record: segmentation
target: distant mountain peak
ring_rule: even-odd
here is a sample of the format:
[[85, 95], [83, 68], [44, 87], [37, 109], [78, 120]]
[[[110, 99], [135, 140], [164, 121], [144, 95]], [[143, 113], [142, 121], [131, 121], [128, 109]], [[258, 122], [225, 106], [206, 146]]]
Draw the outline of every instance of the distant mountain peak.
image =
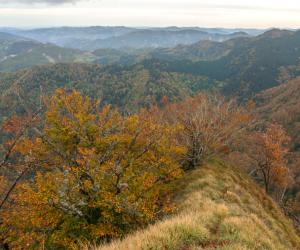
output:
[[293, 31], [286, 30], [275, 28], [267, 31], [261, 35], [259, 36], [262, 37], [267, 37], [274, 38], [281, 37], [286, 35], [290, 35], [294, 33]]

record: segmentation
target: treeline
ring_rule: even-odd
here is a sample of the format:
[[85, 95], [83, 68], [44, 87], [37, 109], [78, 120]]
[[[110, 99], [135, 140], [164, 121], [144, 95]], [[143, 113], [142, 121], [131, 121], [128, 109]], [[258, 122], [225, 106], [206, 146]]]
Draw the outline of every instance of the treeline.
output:
[[[269, 125], [265, 131], [255, 131], [253, 125], [255, 120], [251, 110], [253, 104], [243, 107], [218, 95], [211, 95], [204, 93], [177, 103], [170, 103], [167, 97], [163, 97], [160, 103], [160, 107], [154, 106], [148, 109], [142, 109], [133, 115], [123, 115], [116, 109], [108, 105], [101, 105], [99, 101], [83, 96], [79, 92], [58, 89], [51, 98], [44, 98], [42, 107], [35, 113], [28, 112], [21, 117], [15, 116], [6, 119], [1, 128], [1, 135], [5, 135], [7, 139], [2, 143], [0, 167], [1, 179], [0, 227], [2, 244], [8, 248], [49, 249], [72, 249], [84, 242], [104, 242], [121, 237], [130, 232], [151, 223], [174, 210], [172, 198], [176, 190], [176, 180], [180, 179], [186, 172], [194, 169], [213, 157], [227, 158], [235, 151], [243, 152], [255, 162], [253, 171], [269, 193], [286, 188], [290, 176], [285, 164], [286, 144], [288, 137], [279, 125]], [[252, 138], [256, 144], [248, 144], [246, 148], [239, 146], [241, 138]]]

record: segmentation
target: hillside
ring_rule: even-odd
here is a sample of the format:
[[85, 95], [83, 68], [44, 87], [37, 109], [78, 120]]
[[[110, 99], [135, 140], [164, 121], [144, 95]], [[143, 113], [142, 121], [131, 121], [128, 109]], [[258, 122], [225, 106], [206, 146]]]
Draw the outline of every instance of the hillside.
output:
[[14, 73], [0, 73], [0, 86], [1, 90], [0, 109], [0, 119], [14, 112], [23, 112], [25, 99], [29, 109], [35, 110], [40, 100], [40, 94], [49, 95], [57, 88], [76, 89], [87, 95], [97, 99], [101, 99], [103, 105], [110, 104], [120, 108], [123, 112], [132, 112], [136, 111], [141, 107], [148, 107], [155, 103], [160, 103], [162, 97], [166, 96], [171, 101], [181, 100], [202, 89], [210, 88], [216, 84], [208, 79], [204, 77], [160, 70], [160, 64], [157, 64], [148, 66], [140, 64], [129, 67], [109, 66], [105, 67], [97, 65], [80, 63], [70, 64], [62, 64], [57, 64], [35, 67], [31, 69], [19, 71]]
[[0, 71], [13, 71], [38, 65], [42, 65], [51, 63], [68, 62], [88, 62], [93, 60], [95, 56], [89, 53], [88, 53], [73, 49], [63, 48], [52, 44], [46, 43], [41, 43], [30, 39], [12, 35], [4, 33], [0, 33]]
[[221, 42], [207, 40], [188, 45], [181, 45], [171, 48], [160, 48], [144, 50], [98, 50], [93, 53], [99, 58], [96, 62], [107, 64], [118, 63], [122, 65], [127, 65], [138, 64], [152, 68], [159, 62], [160, 66], [157, 70], [169, 72], [185, 73], [208, 78], [213, 82], [216, 81], [222, 82], [222, 90], [225, 95], [237, 95], [242, 98], [247, 98], [269, 88], [280, 85], [289, 79], [294, 78], [300, 75], [299, 64], [300, 66], [300, 31], [291, 31], [274, 29], [266, 32], [256, 37], [240, 37]]
[[[238, 38], [233, 40], [234, 44], [228, 54], [216, 60], [210, 61], [202, 61], [198, 62], [182, 61], [173, 62], [169, 64], [168, 70], [203, 75], [213, 79], [227, 82], [223, 92], [230, 95], [235, 94], [242, 96], [247, 96], [252, 95], [261, 91], [278, 85], [282, 83], [281, 78], [282, 70], [300, 64], [300, 31], [295, 32], [282, 30], [271, 30], [259, 36], [252, 38]], [[295, 71], [294, 74], [299, 74], [299, 71]]]
[[258, 111], [263, 118], [267, 120], [274, 121], [284, 125], [289, 132], [292, 137], [294, 145], [294, 150], [300, 150], [300, 98], [299, 100], [300, 92], [300, 77], [299, 77], [285, 83], [281, 85], [267, 90], [257, 95], [256, 101], [258, 106]]
[[15, 29], [6, 31], [8, 32], [30, 38], [45, 43], [50, 43], [69, 48], [73, 48], [91, 51], [102, 48], [114, 48], [129, 47], [133, 48], [158, 47], [170, 47], [182, 44], [189, 44], [197, 42], [201, 40], [208, 40], [221, 41], [230, 39], [234, 37], [249, 36], [248, 34], [255, 35], [262, 32], [261, 30], [225, 29], [213, 29], [193, 27], [177, 27], [155, 28], [135, 28], [119, 26], [97, 26], [93, 27], [66, 27], [50, 28], [26, 30], [21, 30]]
[[184, 29], [184, 30], [173, 31], [167, 30], [140, 30], [119, 36], [96, 40], [90, 43], [87, 49], [112, 48], [116, 49], [121, 48], [145, 48], [152, 47], [150, 48], [167, 47], [173, 47], [180, 44], [192, 44], [204, 40], [208, 40], [217, 41], [221, 42], [227, 40], [237, 37], [248, 37], [248, 33], [239, 32], [227, 35], [215, 33], [208, 33], [203, 31], [193, 30]]
[[25, 30], [12, 30], [11, 33], [17, 34], [45, 43], [52, 43], [60, 46], [79, 49], [86, 48], [89, 43], [94, 40], [99, 39], [103, 39], [114, 36], [122, 35], [136, 30], [133, 28], [119, 26], [121, 27], [116, 26], [116, 27], [95, 26], [93, 27], [66, 27], [48, 28], [44, 28]]
[[[0, 58], [0, 69], [11, 71], [32, 66], [61, 62], [92, 62], [110, 66], [109, 72], [134, 72], [138, 69], [145, 68], [156, 74], [163, 72], [191, 75], [195, 78], [209, 79], [206, 81], [212, 83], [219, 82], [218, 86], [222, 86], [222, 90], [225, 95], [237, 95], [243, 98], [247, 98], [267, 89], [281, 84], [288, 78], [299, 76], [300, 72], [298, 66], [300, 62], [300, 31], [270, 30], [256, 37], [239, 37], [222, 42], [215, 42], [216, 34], [206, 33], [202, 31], [190, 29], [170, 29], [140, 30], [118, 36], [102, 39], [101, 45], [107, 39], [111, 40], [107, 45], [118, 49], [98, 49], [92, 53], [59, 47], [51, 44], [43, 44], [30, 40], [17, 41], [8, 46], [2, 46], [2, 62]], [[175, 41], [180, 36], [188, 42], [191, 34], [195, 35], [204, 34], [207, 40], [189, 44], [175, 46], [177, 42], [173, 44], [174, 48], [143, 48], [143, 43], [153, 42], [153, 46], [163, 46], [159, 41], [168, 43], [168, 39]], [[114, 47], [114, 38], [117, 43], [123, 43], [121, 37], [125, 37], [124, 44], [138, 43], [142, 46], [134, 45], [136, 49], [121, 49], [119, 45]], [[144, 35], [152, 38], [149, 40], [139, 41]], [[161, 34], [167, 39], [160, 39]], [[244, 35], [236, 32], [237, 36]], [[228, 34], [227, 38], [235, 35]], [[212, 84], [211, 88], [216, 87]]]
[[178, 209], [178, 213], [173, 216], [155, 224], [128, 237], [121, 241], [116, 241], [109, 245], [94, 248], [100, 250], [117, 250], [128, 249], [132, 250], [149, 249], [166, 249], [170, 250], [181, 249], [226, 249], [230, 250], [253, 249], [273, 249], [275, 250], [300, 249], [300, 240], [292, 226], [272, 200], [246, 175], [242, 173], [237, 169], [226, 165], [220, 162], [211, 162], [211, 163], [189, 174], [179, 186], [180, 194], [177, 198]]
[[232, 49], [235, 44], [235, 39], [231, 39], [224, 42], [219, 42], [208, 40], [204, 40], [188, 45], [178, 45], [174, 47], [168, 48], [153, 48], [131, 49], [98, 49], [92, 52], [97, 58], [94, 62], [99, 63], [103, 65], [110, 65], [114, 64], [125, 65], [133, 65], [138, 63], [142, 63], [144, 60], [148, 60], [152, 59], [171, 62], [178, 60], [184, 60], [197, 62], [198, 61], [206, 61], [216, 60], [228, 54]]
[[152, 58], [160, 59], [165, 60], [171, 61], [180, 59], [183, 60], [198, 61], [215, 60], [229, 53], [235, 44], [234, 39], [232, 39], [227, 41], [221, 42], [206, 40], [202, 41], [189, 45], [179, 45], [173, 48], [163, 48], [154, 50], [150, 54]]
[[290, 184], [286, 199], [287, 201], [292, 200], [294, 204], [290, 206], [293, 215], [299, 222], [300, 216], [299, 206], [300, 202], [300, 171], [299, 167], [300, 159], [300, 98], [299, 100], [300, 92], [300, 78], [298, 77], [283, 84], [265, 91], [256, 96], [257, 110], [258, 115], [264, 120], [281, 124], [287, 131], [291, 138], [290, 147], [290, 151], [288, 157], [288, 164], [294, 176], [293, 180]]

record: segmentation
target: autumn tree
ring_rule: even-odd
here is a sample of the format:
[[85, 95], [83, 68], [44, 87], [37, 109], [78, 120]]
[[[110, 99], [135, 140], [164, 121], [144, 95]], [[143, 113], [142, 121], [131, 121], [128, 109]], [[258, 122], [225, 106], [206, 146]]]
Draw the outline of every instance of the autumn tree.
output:
[[223, 97], [219, 95], [214, 95], [205, 93], [201, 93], [196, 96], [179, 103], [168, 104], [163, 110], [156, 109], [152, 109], [152, 115], [155, 115], [162, 123], [171, 124], [177, 124], [182, 128], [177, 135], [177, 139], [179, 143], [187, 148], [187, 152], [184, 156], [183, 161], [186, 169], [191, 169], [200, 164], [206, 159], [218, 154], [228, 153], [230, 150], [230, 146], [232, 141], [251, 120], [250, 112], [245, 108], [240, 106], [234, 101], [228, 101]]
[[34, 113], [30, 112], [24, 115], [20, 116], [14, 115], [4, 120], [0, 128], [1, 141], [0, 142], [0, 233], [0, 250], [2, 246], [5, 250], [7, 245], [5, 242], [6, 237], [7, 237], [6, 233], [8, 229], [3, 223], [3, 219], [2, 215], [3, 210], [8, 208], [9, 206], [13, 205], [11, 202], [10, 197], [14, 191], [18, 183], [24, 178], [31, 166], [29, 162], [27, 157], [22, 157], [16, 150], [20, 142], [30, 133], [30, 129], [35, 125], [39, 119], [41, 109], [39, 109]]
[[255, 170], [256, 173], [260, 174], [264, 184], [265, 190], [268, 193], [270, 193], [272, 187], [282, 187], [284, 191], [287, 186], [290, 180], [290, 173], [287, 164], [286, 158], [288, 151], [288, 144], [290, 140], [289, 136], [286, 133], [282, 126], [276, 124], [272, 124], [268, 126], [264, 132], [260, 132], [252, 133], [250, 137], [249, 143], [247, 144], [248, 150], [250, 157], [254, 160]]
[[7, 209], [2, 213], [5, 225], [15, 228], [9, 232], [9, 242], [13, 247], [17, 247], [29, 245], [34, 248], [47, 247], [52, 249], [60, 247], [70, 248], [80, 241], [99, 241], [121, 236], [138, 226], [151, 222], [170, 209], [170, 182], [181, 176], [181, 169], [178, 160], [185, 149], [176, 142], [174, 134], [178, 133], [178, 127], [158, 123], [149, 117], [141, 115], [135, 115], [124, 117], [108, 106], [99, 111], [98, 103], [82, 96], [76, 91], [69, 93], [61, 89], [47, 102], [47, 108], [45, 126], [43, 130], [35, 129], [38, 138], [30, 140], [25, 140], [18, 146], [18, 150], [21, 154], [29, 156], [34, 165], [36, 173], [34, 180], [20, 185], [13, 196], [14, 206]]

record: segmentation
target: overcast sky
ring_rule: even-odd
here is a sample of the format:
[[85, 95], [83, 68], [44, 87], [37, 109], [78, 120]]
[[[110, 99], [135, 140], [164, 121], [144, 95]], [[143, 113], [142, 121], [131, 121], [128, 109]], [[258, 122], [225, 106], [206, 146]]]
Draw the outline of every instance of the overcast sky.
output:
[[276, 27], [281, 27], [300, 28], [300, 0], [253, 0], [249, 1], [241, 0], [0, 0], [0, 26], [36, 27], [47, 26], [77, 26], [100, 25], [152, 26], [169, 26], [173, 25], [180, 26], [225, 27], [263, 28]]

